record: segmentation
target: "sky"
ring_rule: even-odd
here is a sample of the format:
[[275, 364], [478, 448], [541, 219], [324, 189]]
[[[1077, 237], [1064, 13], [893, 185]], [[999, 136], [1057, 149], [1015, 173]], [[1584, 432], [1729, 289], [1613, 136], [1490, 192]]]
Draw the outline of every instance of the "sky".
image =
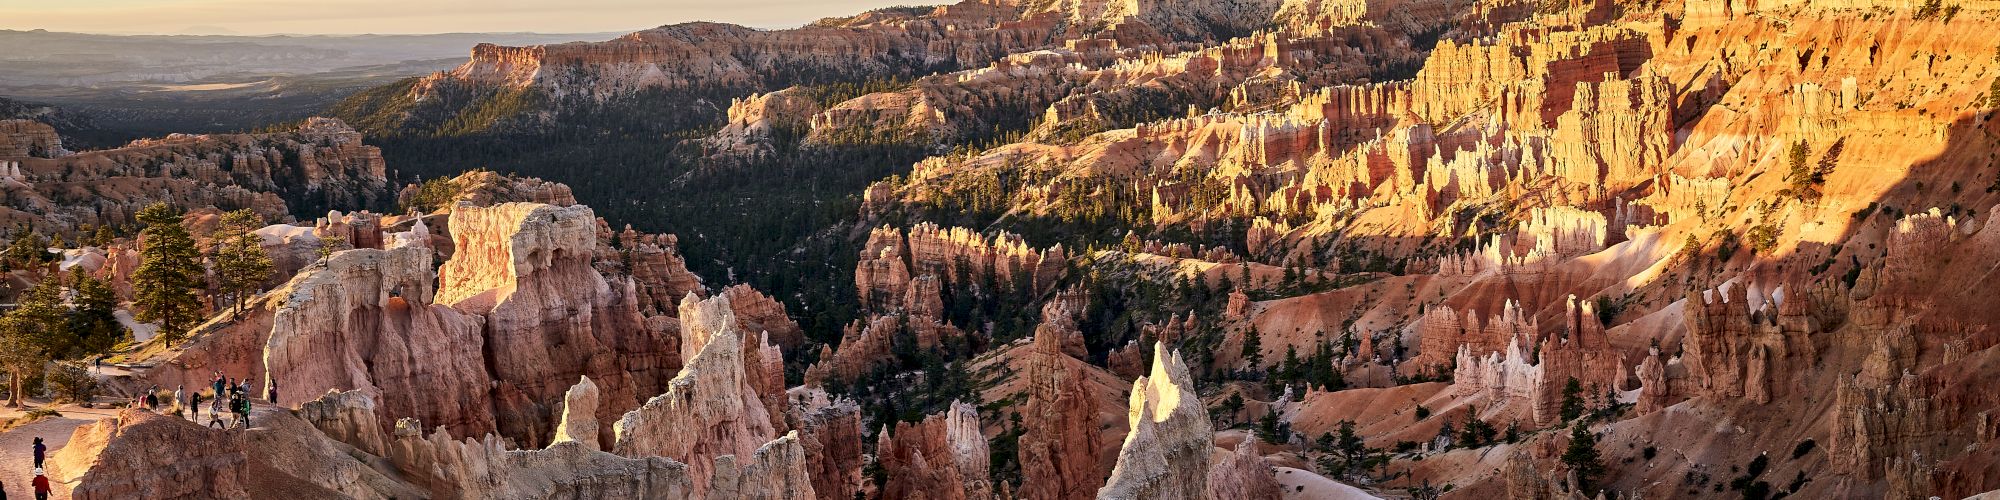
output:
[[905, 4], [951, 3], [945, 0], [315, 0], [0, 0], [0, 29], [120, 34], [402, 34], [462, 32], [531, 32], [554, 33], [623, 32], [689, 21], [717, 21], [762, 28], [791, 28], [828, 16], [851, 15], [872, 8]]

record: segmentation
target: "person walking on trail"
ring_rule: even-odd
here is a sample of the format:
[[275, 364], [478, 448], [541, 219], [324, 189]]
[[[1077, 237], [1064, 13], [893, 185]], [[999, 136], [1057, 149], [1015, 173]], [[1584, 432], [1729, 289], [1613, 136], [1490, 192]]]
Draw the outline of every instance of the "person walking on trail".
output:
[[38, 469], [43, 467], [47, 448], [42, 437], [37, 437], [33, 439], [32, 452], [34, 467]]
[[190, 420], [198, 420], [199, 416], [201, 394], [197, 391], [189, 394], [185, 405], [189, 408], [190, 415], [189, 413]]
[[210, 428], [221, 429], [226, 429], [227, 425], [222, 419], [222, 411], [220, 407], [220, 398], [218, 398], [216, 407], [212, 408], [210, 422], [206, 425]]
[[274, 378], [267, 382], [267, 401], [274, 403], [278, 402], [278, 383]]
[[143, 397], [143, 406], [150, 411], [157, 409], [157, 397], [155, 389], [149, 388]]
[[47, 500], [51, 491], [50, 483], [40, 467], [33, 470], [35, 476], [32, 482], [35, 493], [36, 500]]

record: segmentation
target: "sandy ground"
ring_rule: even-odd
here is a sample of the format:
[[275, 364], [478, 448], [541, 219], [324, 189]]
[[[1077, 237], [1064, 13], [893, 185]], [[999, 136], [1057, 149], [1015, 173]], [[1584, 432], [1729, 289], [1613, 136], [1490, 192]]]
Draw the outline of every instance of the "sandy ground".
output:
[[1282, 497], [1287, 500], [1380, 500], [1380, 498], [1369, 494], [1363, 490], [1303, 470], [1287, 467], [1276, 467], [1278, 479], [1283, 488]]

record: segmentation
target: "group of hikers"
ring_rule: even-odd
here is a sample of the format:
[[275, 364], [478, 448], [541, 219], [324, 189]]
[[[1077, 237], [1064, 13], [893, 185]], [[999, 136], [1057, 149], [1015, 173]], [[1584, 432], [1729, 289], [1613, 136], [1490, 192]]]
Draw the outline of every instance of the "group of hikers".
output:
[[[42, 438], [36, 437], [33, 442], [33, 468], [32, 472], [34, 476], [31, 482], [36, 500], [47, 500], [52, 492], [52, 488], [49, 480], [44, 473], [44, 465], [47, 447]], [[0, 484], [0, 500], [7, 500], [4, 484]]]
[[[251, 392], [248, 380], [239, 380], [227, 377], [218, 371], [212, 379], [207, 398], [210, 405], [209, 427], [227, 429], [233, 424], [241, 428], [250, 428]], [[171, 404], [174, 415], [197, 421], [201, 413], [201, 404], [205, 399], [202, 391], [188, 392], [183, 400], [184, 389], [177, 387], [167, 401], [162, 402], [159, 388], [153, 387], [145, 391], [141, 402], [147, 410], [158, 411], [163, 406]], [[277, 383], [273, 381], [268, 385], [266, 397], [271, 401], [277, 401]], [[233, 415], [233, 422], [225, 422], [222, 415], [225, 409]]]
[[[249, 381], [230, 378], [216, 371], [205, 399], [202, 390], [184, 394], [183, 388], [176, 388], [170, 396], [163, 397], [159, 386], [149, 387], [138, 402], [147, 410], [157, 412], [169, 405], [174, 415], [191, 420], [197, 420], [201, 412], [201, 403], [206, 399], [210, 404], [209, 428], [228, 429], [230, 424], [224, 422], [222, 415], [225, 407], [233, 414], [235, 425], [245, 429], [250, 428], [251, 394]], [[36, 500], [46, 500], [52, 491], [50, 481], [44, 474], [44, 465], [47, 449], [42, 437], [35, 437], [33, 443], [33, 475], [32, 484]], [[266, 395], [268, 401], [276, 401], [278, 396], [277, 382], [273, 380], [267, 384]], [[6, 500], [5, 484], [0, 482], [0, 500]]]

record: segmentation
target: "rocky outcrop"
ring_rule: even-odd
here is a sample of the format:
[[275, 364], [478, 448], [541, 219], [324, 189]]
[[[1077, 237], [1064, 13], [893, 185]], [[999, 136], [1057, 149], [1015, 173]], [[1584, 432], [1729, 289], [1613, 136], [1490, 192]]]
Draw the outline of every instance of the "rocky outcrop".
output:
[[1811, 358], [1812, 352], [1808, 332], [1797, 322], [1781, 322], [1777, 300], [1766, 297], [1762, 308], [1752, 310], [1746, 286], [1738, 284], [1709, 292], [1690, 292], [1687, 296], [1685, 363], [1700, 393], [1747, 398], [1763, 404], [1782, 394], [1783, 386], [1774, 379], [1779, 373], [1788, 373], [1798, 360]]
[[1064, 337], [1054, 330], [1038, 328], [1029, 355], [1027, 402], [1022, 413], [1025, 432], [1019, 437], [1017, 454], [1023, 479], [1019, 492], [1021, 498], [1035, 500], [1065, 500], [1091, 497], [1103, 483], [1096, 406], [1078, 362], [1066, 353]]
[[1270, 500], [1280, 499], [1282, 486], [1277, 481], [1275, 471], [1258, 452], [1258, 439], [1248, 438], [1240, 442], [1233, 451], [1214, 464], [1208, 475], [1208, 484], [1211, 498], [1222, 499]]
[[662, 332], [650, 327], [639, 312], [631, 284], [621, 281], [615, 286], [592, 267], [598, 244], [597, 221], [588, 207], [506, 202], [486, 208], [461, 203], [452, 213], [450, 225], [456, 253], [439, 269], [437, 302], [484, 318], [485, 360], [497, 386], [492, 391], [499, 434], [530, 444], [549, 443], [557, 416], [552, 405], [578, 376], [588, 376], [604, 392], [598, 418], [606, 423], [638, 403], [641, 394], [660, 393], [674, 364], [665, 357], [670, 350]]
[[542, 450], [506, 450], [498, 438], [454, 440], [442, 430], [424, 438], [411, 420], [399, 425], [389, 459], [399, 471], [425, 485], [435, 498], [544, 498], [565, 499], [616, 498], [692, 498], [686, 465], [661, 457], [626, 458], [588, 449], [578, 442], [564, 442]]
[[244, 498], [248, 496], [249, 466], [240, 434], [205, 428], [187, 420], [159, 415], [135, 409], [128, 409], [111, 418], [77, 428], [67, 444], [50, 456], [48, 475], [52, 482], [69, 488], [68, 497], [78, 499], [161, 498]]
[[1048, 43], [1055, 27], [1053, 20], [1012, 22], [1019, 9], [1002, 4], [965, 2], [924, 12], [882, 12], [841, 19], [830, 19], [795, 29], [770, 31], [708, 22], [678, 24], [637, 32], [604, 42], [515, 47], [481, 44], [472, 48], [470, 61], [453, 70], [424, 79], [412, 92], [424, 97], [454, 85], [481, 85], [540, 89], [553, 95], [613, 96], [647, 89], [730, 88], [759, 88], [768, 80], [789, 81], [777, 75], [818, 75], [822, 78], [858, 80], [870, 75], [910, 73], [916, 69], [977, 64], [992, 56]]
[[147, 205], [163, 201], [185, 208], [252, 209], [269, 220], [291, 215], [307, 217], [331, 208], [375, 208], [390, 203], [386, 167], [377, 148], [363, 144], [361, 135], [336, 119], [312, 118], [290, 131], [262, 134], [171, 135], [164, 138], [135, 141], [123, 147], [50, 158], [19, 157], [8, 159], [19, 163], [19, 182], [3, 188], [11, 211], [6, 214], [7, 223], [26, 222], [46, 231], [70, 231], [82, 225], [132, 225], [135, 212]]
[[982, 500], [995, 498], [990, 479], [988, 448], [985, 436], [981, 433], [976, 407], [960, 402], [953, 404], [947, 413], [932, 415], [921, 422], [901, 422], [879, 434], [876, 450], [877, 460], [888, 480], [880, 489], [881, 498], [892, 500], [920, 498], [946, 500]]
[[641, 313], [649, 316], [674, 315], [679, 300], [691, 293], [706, 294], [702, 279], [688, 270], [685, 258], [678, 252], [678, 237], [670, 234], [649, 234], [636, 231], [628, 225], [613, 238], [608, 226], [600, 226], [600, 250], [613, 250], [612, 255], [600, 255], [598, 263], [616, 262], [622, 264], [623, 272], [633, 279]]
[[928, 275], [950, 286], [970, 286], [957, 280], [990, 278], [1004, 286], [1022, 287], [1040, 293], [1048, 291], [1062, 275], [1068, 255], [1060, 245], [1041, 250], [1033, 249], [1018, 235], [1006, 233], [990, 238], [964, 228], [943, 228], [922, 222], [906, 232], [885, 226], [872, 231], [856, 268], [856, 281], [863, 303], [880, 310], [909, 304], [897, 304], [908, 295], [911, 280]]
[[484, 360], [486, 343], [481, 333], [483, 318], [432, 302], [431, 255], [429, 248], [408, 246], [389, 250], [361, 249], [339, 252], [322, 264], [306, 270], [272, 295], [282, 298], [271, 315], [268, 337], [261, 347], [261, 375], [280, 384], [279, 405], [297, 406], [328, 390], [361, 390], [377, 398], [384, 414], [422, 419], [459, 432], [493, 432], [495, 424], [489, 390], [493, 382]]
[[556, 429], [553, 443], [576, 442], [586, 449], [593, 450], [601, 450], [600, 431], [595, 413], [600, 395], [598, 388], [588, 377], [582, 377], [578, 383], [569, 389], [565, 395], [562, 419]]
[[[719, 457], [732, 457], [728, 465], [744, 467], [737, 472], [746, 474], [759, 463], [752, 460], [762, 446], [778, 436], [770, 414], [745, 371], [745, 354], [741, 331], [730, 316], [726, 297], [697, 301], [691, 295], [683, 302], [681, 316], [683, 323], [683, 353], [692, 353], [680, 373], [668, 385], [667, 391], [620, 418], [615, 426], [614, 454], [630, 457], [661, 456], [688, 463], [693, 492], [697, 497], [711, 492], [711, 480], [726, 472]], [[798, 447], [795, 438], [789, 447]], [[804, 469], [803, 459], [796, 467]]]
[[804, 332], [800, 326], [790, 318], [784, 304], [755, 290], [746, 284], [738, 284], [723, 290], [722, 295], [728, 298], [741, 331], [768, 335], [770, 341], [783, 348], [795, 349], [805, 342]]
[[776, 152], [772, 141], [779, 134], [804, 135], [812, 118], [822, 111], [822, 105], [802, 88], [794, 87], [767, 93], [754, 93], [745, 97], [733, 99], [727, 111], [727, 124], [704, 141], [711, 159], [757, 160], [771, 157]]
[[862, 488], [863, 448], [860, 407], [853, 400], [843, 399], [803, 413], [802, 422], [799, 428], [800, 442], [808, 459], [808, 475], [812, 480], [814, 492], [823, 499], [853, 498]]
[[1475, 311], [1460, 312], [1450, 306], [1440, 305], [1429, 309], [1419, 320], [1416, 327], [1420, 341], [1418, 356], [1404, 363], [1420, 370], [1436, 370], [1453, 364], [1452, 357], [1462, 350], [1481, 356], [1490, 353], [1501, 352], [1511, 344], [1531, 347], [1539, 338], [1538, 328], [1534, 319], [1523, 312], [1519, 304], [1509, 299], [1499, 314], [1484, 318]]
[[52, 126], [35, 120], [11, 119], [0, 121], [0, 158], [36, 157], [45, 158], [57, 158], [71, 153], [61, 145], [61, 139]]
[[1100, 499], [1207, 499], [1210, 494], [1208, 482], [1209, 457], [1213, 447], [1213, 437], [1207, 413], [1193, 389], [1193, 378], [1178, 352], [1172, 352], [1163, 344], [1157, 344], [1151, 374], [1135, 381], [1130, 400], [1128, 419], [1130, 430], [1119, 452], [1116, 464], [1107, 483], [1096, 493]]

